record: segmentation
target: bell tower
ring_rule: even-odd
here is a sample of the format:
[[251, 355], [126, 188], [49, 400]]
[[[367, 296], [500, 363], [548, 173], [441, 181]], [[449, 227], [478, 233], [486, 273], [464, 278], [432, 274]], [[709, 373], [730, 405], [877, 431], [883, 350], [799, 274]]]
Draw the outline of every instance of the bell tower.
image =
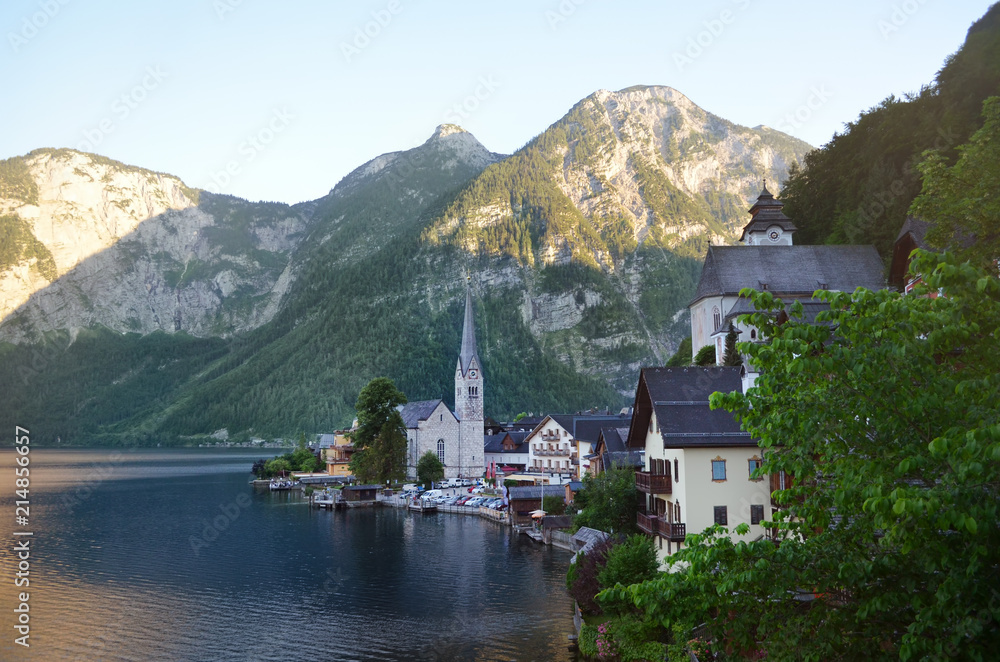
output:
[[460, 424], [460, 438], [459, 447], [460, 463], [459, 472], [466, 478], [477, 478], [482, 476], [485, 464], [484, 451], [484, 379], [481, 362], [477, 353], [471, 287], [467, 285], [465, 310], [461, 349], [457, 364], [455, 379], [455, 412]]

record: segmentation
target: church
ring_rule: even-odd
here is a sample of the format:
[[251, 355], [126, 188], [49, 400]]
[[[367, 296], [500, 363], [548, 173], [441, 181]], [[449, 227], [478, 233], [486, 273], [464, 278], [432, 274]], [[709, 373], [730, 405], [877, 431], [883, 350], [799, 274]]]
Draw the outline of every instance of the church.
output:
[[692, 344], [692, 359], [706, 344], [715, 346], [717, 364], [722, 364], [725, 337], [731, 322], [743, 341], [757, 341], [757, 330], [738, 322], [738, 316], [754, 311], [748, 300], [739, 296], [740, 289], [747, 287], [770, 292], [787, 304], [795, 300], [801, 301], [809, 317], [827, 306], [811, 297], [819, 289], [851, 292], [858, 287], [875, 290], [885, 288], [884, 267], [875, 247], [870, 245], [793, 245], [795, 225], [782, 211], [783, 203], [775, 198], [765, 186], [750, 210], [751, 218], [744, 228], [738, 246], [709, 246], [695, 294], [690, 304]]
[[462, 341], [455, 374], [455, 412], [450, 411], [442, 399], [413, 402], [404, 405], [401, 410], [407, 437], [407, 475], [415, 478], [418, 459], [428, 451], [434, 452], [445, 467], [445, 479], [458, 478], [476, 479], [483, 476], [485, 470], [484, 447], [484, 377], [480, 360], [477, 353], [471, 290], [467, 288]]

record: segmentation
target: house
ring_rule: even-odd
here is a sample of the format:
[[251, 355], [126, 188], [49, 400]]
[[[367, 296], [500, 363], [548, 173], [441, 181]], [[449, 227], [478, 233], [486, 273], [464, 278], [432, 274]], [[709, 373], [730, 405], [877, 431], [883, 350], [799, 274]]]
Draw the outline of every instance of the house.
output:
[[350, 461], [354, 452], [354, 448], [348, 436], [349, 430], [338, 430], [331, 434], [320, 434], [318, 442], [321, 458], [326, 464], [328, 475], [342, 477], [351, 477]]
[[630, 466], [636, 471], [641, 471], [643, 467], [644, 450], [631, 450], [627, 448], [626, 441], [628, 434], [628, 427], [603, 428], [592, 453], [589, 457], [590, 467], [590, 472], [597, 475], [612, 466]]
[[467, 288], [462, 340], [455, 376], [455, 411], [451, 411], [442, 399], [413, 402], [400, 407], [407, 439], [407, 476], [416, 478], [416, 465], [422, 455], [429, 451], [434, 452], [445, 467], [445, 479], [462, 478], [476, 479], [483, 476], [485, 468], [484, 447], [484, 425], [483, 400], [485, 392], [485, 378], [477, 352], [471, 290]]
[[583, 489], [583, 483], [580, 481], [570, 481], [564, 485], [565, 489], [564, 500], [567, 506], [574, 502], [576, 493]]
[[765, 506], [770, 506], [770, 483], [764, 478], [752, 475], [762, 462], [762, 451], [730, 412], [710, 409], [709, 398], [714, 391], [729, 392], [740, 390], [743, 384], [740, 367], [679, 367], [675, 368], [645, 368], [641, 370], [634, 402], [634, 414], [626, 441], [628, 448], [645, 451], [643, 471], [636, 473], [636, 485], [645, 498], [645, 511], [638, 514], [639, 529], [656, 538], [657, 555], [661, 559], [681, 549], [687, 532], [700, 532], [713, 524], [720, 524], [732, 530], [741, 522], [750, 525], [749, 539], [765, 536], [763, 525]]
[[524, 442], [529, 433], [525, 431], [502, 431], [497, 434], [486, 434], [484, 450], [487, 473], [495, 472], [499, 475], [505, 467], [520, 472], [524, 471], [528, 462], [528, 447]]
[[531, 512], [542, 509], [542, 501], [544, 496], [554, 496], [562, 499], [565, 495], [565, 487], [558, 485], [547, 485], [543, 486], [525, 486], [508, 488], [508, 496], [510, 519], [513, 526], [528, 526], [532, 524]]
[[780, 211], [783, 205], [765, 187], [750, 210], [751, 219], [745, 226], [738, 246], [709, 246], [694, 297], [689, 305], [691, 316], [692, 359], [705, 345], [714, 345], [717, 365], [723, 361], [725, 337], [731, 320], [742, 341], [757, 341], [757, 330], [735, 320], [739, 314], [753, 312], [748, 302], [739, 296], [740, 289], [747, 288], [771, 292], [787, 304], [794, 300], [817, 304], [811, 297], [816, 290], [852, 291], [858, 287], [885, 289], [884, 267], [874, 246], [825, 245], [821, 246], [798, 246], [793, 244], [795, 225]]
[[551, 477], [549, 482], [561, 483], [573, 479], [578, 479], [588, 472], [592, 448], [599, 438], [602, 427], [610, 425], [624, 426], [628, 424], [631, 415], [625, 413], [614, 415], [610, 414], [580, 413], [571, 415], [559, 414], [545, 416], [531, 432], [525, 441], [529, 449], [527, 472]]

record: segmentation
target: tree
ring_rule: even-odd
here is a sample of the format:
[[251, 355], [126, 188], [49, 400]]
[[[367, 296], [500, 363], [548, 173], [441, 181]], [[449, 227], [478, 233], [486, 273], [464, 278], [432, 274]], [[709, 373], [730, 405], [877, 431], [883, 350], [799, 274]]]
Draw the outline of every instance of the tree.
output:
[[[747, 317], [768, 342], [739, 344], [762, 373], [748, 393], [712, 394], [712, 404], [733, 411], [764, 449], [764, 473], [789, 472], [795, 486], [774, 494], [783, 507], [771, 524], [781, 542], [732, 540], [720, 526], [688, 538], [686, 548], [670, 559], [685, 569], [630, 588], [608, 590], [608, 600], [626, 597], [660, 623], [704, 621], [730, 650], [746, 657], [766, 652], [767, 659], [992, 659], [1000, 644], [1000, 444], [1000, 279], [953, 257], [917, 252], [912, 267], [927, 282], [923, 293], [942, 291], [943, 297], [905, 296], [891, 291], [822, 292], [817, 295], [831, 306], [812, 326], [801, 321], [802, 305], [791, 305], [792, 320], [779, 325], [775, 321], [781, 305], [770, 293], [745, 291], [760, 312]], [[791, 599], [806, 594], [817, 598], [810, 601]]]
[[407, 402], [405, 395], [397, 389], [390, 378], [380, 377], [371, 380], [360, 392], [356, 404], [358, 427], [351, 436], [355, 451], [351, 459], [351, 470], [363, 482], [383, 483], [405, 478], [406, 440], [402, 418], [396, 407]]
[[714, 345], [705, 345], [699, 349], [693, 360], [693, 364], [699, 366], [710, 366], [715, 365], [716, 361], [715, 349]]
[[441, 481], [444, 477], [444, 467], [437, 455], [434, 451], [428, 450], [419, 458], [416, 468], [418, 482], [425, 485], [430, 486], [431, 483]]
[[637, 527], [637, 518], [639, 493], [635, 484], [634, 470], [629, 466], [613, 465], [597, 475], [588, 473], [583, 479], [583, 489], [575, 494], [575, 505], [583, 510], [574, 518], [574, 525], [577, 529], [584, 526], [606, 532], [626, 535], [638, 532]]
[[928, 242], [936, 248], [949, 250], [980, 265], [990, 264], [1000, 256], [1000, 199], [996, 194], [1000, 187], [1000, 97], [990, 97], [983, 104], [984, 126], [972, 135], [969, 142], [959, 148], [960, 156], [954, 166], [948, 167], [945, 156], [938, 150], [930, 150], [924, 153], [924, 159], [918, 167], [923, 176], [923, 189], [911, 206], [910, 213], [932, 223], [927, 235]]
[[613, 587], [617, 584], [628, 585], [635, 584], [655, 578], [659, 571], [659, 566], [654, 545], [653, 539], [641, 533], [630, 535], [625, 541], [613, 547], [607, 556], [604, 568], [598, 573], [598, 580], [601, 586], [607, 588]]
[[556, 516], [565, 514], [566, 506], [563, 496], [554, 495], [547, 495], [542, 498], [541, 508], [546, 514]]
[[691, 361], [691, 357], [692, 341], [691, 336], [687, 336], [679, 345], [678, 349], [666, 363], [666, 367], [677, 367], [690, 365]]
[[729, 327], [725, 341], [725, 348], [722, 365], [727, 366], [742, 366], [742, 357], [737, 348], [738, 334], [733, 324], [730, 322]]

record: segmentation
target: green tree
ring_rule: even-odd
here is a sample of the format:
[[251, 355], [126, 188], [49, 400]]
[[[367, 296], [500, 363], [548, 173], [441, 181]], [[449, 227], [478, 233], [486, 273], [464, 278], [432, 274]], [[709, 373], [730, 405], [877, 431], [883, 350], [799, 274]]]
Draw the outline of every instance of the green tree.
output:
[[699, 366], [711, 366], [716, 364], [715, 348], [714, 345], [705, 345], [699, 349], [693, 360], [693, 364]]
[[[1000, 279], [954, 257], [917, 252], [912, 269], [926, 281], [924, 293], [942, 291], [942, 297], [906, 296], [891, 291], [822, 292], [818, 296], [831, 305], [814, 326], [801, 321], [802, 306], [791, 304], [792, 320], [778, 326], [774, 320], [780, 306], [770, 293], [745, 291], [760, 312], [748, 317], [768, 342], [739, 346], [763, 372], [748, 393], [713, 394], [712, 403], [734, 412], [764, 448], [764, 472], [789, 472], [794, 486], [774, 494], [783, 507], [771, 524], [781, 542], [731, 540], [721, 527], [688, 538], [687, 546], [672, 558], [678, 571], [626, 589], [611, 589], [601, 599], [628, 599], [660, 623], [706, 621], [716, 638], [742, 656], [766, 653], [768, 660], [831, 659], [991, 659], [1000, 645], [1000, 417]], [[818, 596], [807, 603], [792, 598], [805, 593]]]
[[927, 241], [934, 247], [947, 250], [981, 265], [990, 264], [1000, 256], [1000, 198], [996, 195], [1000, 187], [1000, 97], [990, 97], [983, 104], [984, 126], [973, 134], [969, 142], [959, 148], [960, 155], [954, 166], [948, 167], [946, 157], [938, 149], [924, 152], [924, 160], [918, 167], [923, 176], [923, 189], [911, 206], [910, 213], [933, 223], [927, 234]]
[[550, 515], [564, 515], [566, 508], [565, 500], [562, 496], [554, 495], [546, 495], [548, 496], [543, 496], [541, 509]]
[[692, 341], [691, 336], [687, 336], [680, 344], [677, 350], [667, 362], [665, 367], [673, 367], [686, 366], [691, 364], [691, 359]]
[[371, 380], [360, 392], [356, 404], [358, 427], [352, 434], [352, 442], [355, 448], [351, 461], [351, 470], [362, 482], [383, 484], [388, 481], [402, 480], [405, 476], [406, 444], [402, 418], [396, 407], [407, 402], [405, 395], [397, 389], [390, 378], [380, 377]]
[[730, 322], [725, 342], [725, 348], [722, 365], [727, 366], [742, 366], [742, 357], [737, 348], [738, 334], [733, 324]]
[[613, 465], [597, 475], [587, 474], [583, 481], [584, 489], [576, 493], [575, 504], [583, 510], [574, 519], [575, 528], [587, 527], [611, 533], [626, 535], [637, 533], [637, 517], [639, 493], [635, 484], [634, 470], [630, 467]]
[[429, 487], [431, 483], [441, 481], [444, 477], [444, 467], [437, 455], [434, 451], [428, 450], [419, 458], [416, 468], [418, 482]]

